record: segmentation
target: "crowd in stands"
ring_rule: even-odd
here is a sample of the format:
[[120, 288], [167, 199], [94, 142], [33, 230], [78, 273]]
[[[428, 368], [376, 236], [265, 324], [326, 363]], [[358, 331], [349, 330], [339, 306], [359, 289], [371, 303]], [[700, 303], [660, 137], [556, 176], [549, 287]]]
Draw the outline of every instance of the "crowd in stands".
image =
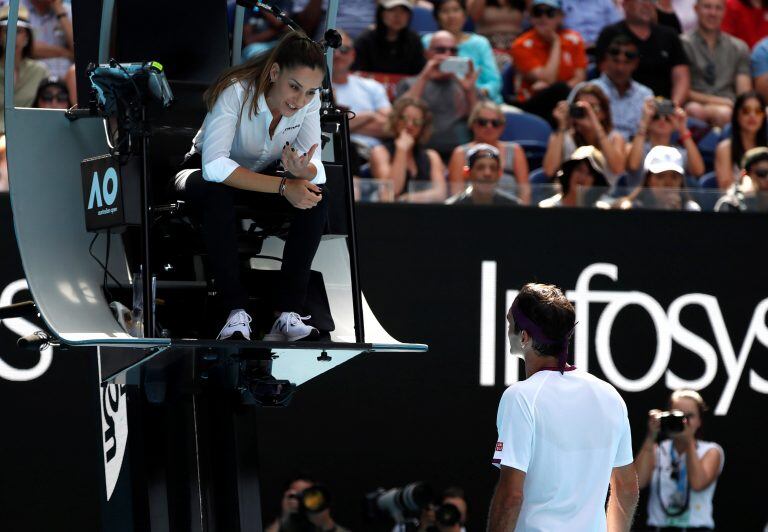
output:
[[[350, 111], [355, 175], [392, 183], [392, 200], [456, 202], [468, 195], [464, 185], [473, 174], [468, 155], [478, 145], [490, 146], [498, 161], [497, 186], [509, 187], [520, 204], [532, 204], [528, 183], [551, 185], [560, 199], [545, 204], [569, 205], [568, 178], [562, 178], [579, 148], [592, 146], [591, 159], [605, 162], [591, 167], [612, 191], [645, 186], [648, 182], [650, 154], [655, 147], [671, 147], [680, 159], [682, 186], [750, 196], [766, 190], [762, 180], [743, 174], [743, 159], [748, 150], [767, 145], [765, 100], [768, 95], [768, 1], [752, 0], [357, 0], [340, 2], [336, 25], [343, 34], [343, 45], [333, 52], [335, 103]], [[71, 5], [65, 0], [22, 0], [16, 41], [15, 106], [67, 108], [75, 103]], [[253, 9], [246, 14], [243, 36], [243, 56], [250, 57], [269, 50], [287, 28], [269, 13]], [[316, 38], [322, 32], [327, 0], [282, 0], [275, 2]], [[4, 43], [8, 5], [0, 13], [0, 35]], [[0, 159], [0, 190], [7, 189], [7, 174]], [[0, 108], [0, 132], [5, 129]]]

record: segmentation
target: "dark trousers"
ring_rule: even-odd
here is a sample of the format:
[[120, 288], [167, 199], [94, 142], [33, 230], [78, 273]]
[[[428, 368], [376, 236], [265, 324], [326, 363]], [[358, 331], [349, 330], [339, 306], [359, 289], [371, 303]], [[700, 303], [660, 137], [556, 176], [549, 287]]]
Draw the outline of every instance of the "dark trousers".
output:
[[200, 170], [195, 170], [183, 181], [177, 180], [176, 187], [200, 214], [203, 228], [203, 236], [223, 310], [248, 309], [248, 296], [241, 280], [237, 241], [238, 223], [234, 206], [245, 206], [254, 210], [253, 217], [258, 223], [258, 211], [263, 210], [272, 214], [283, 215], [291, 221], [282, 258], [281, 277], [276, 310], [301, 312], [304, 306], [312, 263], [326, 225], [328, 204], [326, 187], [322, 186], [324, 199], [313, 208], [304, 210], [295, 208], [284, 197], [274, 194], [245, 191], [224, 184], [204, 180]]

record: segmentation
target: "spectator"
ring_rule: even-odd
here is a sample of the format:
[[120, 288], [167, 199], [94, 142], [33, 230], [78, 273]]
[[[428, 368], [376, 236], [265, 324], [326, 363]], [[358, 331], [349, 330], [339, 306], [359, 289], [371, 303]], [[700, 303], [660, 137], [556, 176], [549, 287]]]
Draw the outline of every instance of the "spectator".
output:
[[758, 147], [747, 151], [742, 159], [740, 176], [721, 198], [719, 198], [714, 208], [716, 212], [737, 212], [742, 211], [763, 212], [768, 211], [768, 147]]
[[694, 9], [695, 4], [697, 0], [672, 0], [671, 2], [674, 10], [681, 24], [683, 32], [689, 32], [695, 28], [697, 24], [697, 16]]
[[[467, 18], [465, 0], [435, 0], [435, 7], [433, 13], [440, 28], [449, 32], [454, 36], [458, 45], [458, 56], [467, 58], [471, 60], [478, 75], [476, 85], [482, 95], [498, 103], [502, 103], [501, 92], [501, 76], [499, 72], [494, 54], [488, 39], [479, 34], [463, 31]], [[433, 33], [422, 36], [423, 45], [428, 49]]]
[[625, 142], [623, 136], [613, 128], [609, 101], [600, 88], [593, 83], [585, 83], [574, 90], [569, 100], [559, 102], [552, 113], [558, 125], [551, 135], [542, 164], [545, 173], [553, 177], [563, 162], [569, 159], [571, 154], [580, 146], [593, 145], [601, 151], [606, 159], [607, 165], [604, 173], [608, 182], [614, 185], [625, 170], [626, 159]]
[[672, 136], [675, 131], [679, 133], [678, 142], [681, 146], [675, 146], [680, 153], [683, 161], [682, 165], [687, 175], [699, 178], [705, 171], [705, 164], [691, 133], [687, 127], [687, 118], [684, 110], [680, 107], [675, 108], [669, 100], [649, 99], [644, 102], [642, 121], [637, 133], [628, 149], [627, 166], [627, 186], [632, 187], [638, 186], [644, 180], [643, 162], [653, 147], [660, 146], [672, 146]]
[[682, 155], [676, 148], [668, 146], [656, 146], [650, 150], [644, 161], [645, 180], [642, 187], [638, 187], [626, 199], [617, 201], [618, 208], [649, 208], [669, 210], [701, 211], [700, 206], [690, 198], [685, 188], [683, 162]]
[[6, 192], [9, 190], [8, 171], [7, 165], [6, 146], [6, 138], [4, 134], [0, 136], [0, 192]]
[[672, 29], [678, 35], [682, 33], [682, 25], [672, 5], [671, 0], [657, 0], [656, 5], [656, 19], [658, 24]]
[[526, 4], [525, 0], [467, 0], [467, 10], [474, 23], [477, 33], [486, 37], [494, 49], [506, 51], [510, 49], [512, 42], [522, 33]]
[[376, 24], [375, 28], [367, 30], [355, 39], [356, 59], [351, 69], [372, 72], [416, 75], [422, 70], [425, 64], [424, 52], [419, 35], [409, 29], [412, 12], [412, 5], [411, 0], [380, 0], [376, 14]]
[[687, 59], [678, 35], [672, 30], [655, 23], [655, 4], [649, 0], [625, 0], [624, 4], [626, 16], [625, 20], [604, 28], [598, 39], [597, 48], [598, 61], [602, 63], [605, 58], [609, 45], [617, 34], [626, 34], [636, 43], [640, 54], [640, 59], [638, 67], [634, 74], [635, 79], [648, 87], [658, 96], [669, 98], [677, 105], [682, 105], [686, 100], [690, 83], [690, 76]]
[[[287, 26], [271, 13], [258, 8], [254, 8], [246, 14], [243, 29], [243, 49], [242, 56], [244, 60], [271, 50], [279, 41]], [[296, 10], [294, 0], [272, 0], [270, 4], [288, 13], [307, 35], [313, 35], [317, 32], [320, 22], [322, 11], [322, 5], [321, 0], [308, 0], [301, 11]]]
[[564, 161], [556, 176], [561, 188], [561, 192], [540, 202], [538, 206], [543, 208], [562, 207], [570, 207], [585, 206], [584, 202], [579, 202], [579, 195], [586, 189], [597, 187], [607, 189], [608, 184], [605, 178], [605, 160], [601, 152], [593, 146], [583, 146], [576, 149], [568, 160]]
[[344, 30], [338, 30], [342, 37], [342, 45], [333, 51], [333, 89], [336, 103], [352, 111], [354, 116], [349, 123], [351, 135], [351, 140], [359, 146], [358, 151], [364, 160], [368, 160], [368, 152], [373, 146], [378, 145], [383, 137], [386, 123], [391, 107], [384, 86], [375, 80], [361, 77], [350, 73], [350, 67], [355, 58], [354, 42]]
[[42, 81], [38, 89], [33, 106], [37, 108], [60, 109], [67, 109], [72, 106], [67, 86], [61, 81], [55, 78], [49, 78]]
[[654, 95], [652, 90], [631, 78], [639, 63], [639, 53], [636, 43], [625, 34], [618, 34], [611, 42], [607, 50], [602, 75], [592, 82], [603, 90], [610, 102], [610, 107], [614, 128], [622, 134], [627, 142], [635, 135], [641, 119], [643, 102]]
[[[15, 50], [15, 62], [14, 107], [31, 107], [34, 102], [40, 82], [49, 77], [48, 69], [42, 62], [31, 59], [31, 53], [35, 46], [28, 11], [20, 5], [18, 16]], [[0, 44], [3, 48], [3, 58], [5, 54], [4, 46], [5, 44], [9, 10], [7, 6], [0, 10]], [[0, 133], [5, 132], [4, 123], [4, 69], [0, 69]]]
[[[375, 0], [345, 0], [338, 7], [336, 21], [334, 27], [344, 28], [353, 40], [358, 40], [362, 33], [371, 28], [376, 21], [377, 13], [377, 8]], [[301, 22], [302, 27], [317, 28], [315, 35], [316, 40], [321, 39], [328, 6], [328, 0], [322, 0], [319, 10], [307, 9], [308, 3], [311, 4], [313, 0], [293, 0], [293, 13], [305, 13], [304, 18]]]
[[[424, 145], [430, 136], [432, 127], [432, 114], [424, 102], [408, 97], [402, 97], [395, 102], [387, 124], [387, 130], [394, 137], [373, 148], [371, 152], [370, 164], [373, 178], [393, 181], [394, 197], [405, 200], [442, 200], [445, 196], [445, 186], [444, 165], [438, 153], [431, 149], [425, 149]], [[431, 183], [431, 189], [409, 193], [408, 189], [411, 182], [422, 182]]]
[[487, 101], [477, 103], [470, 114], [469, 121], [473, 136], [472, 142], [458, 146], [454, 149], [449, 162], [449, 181], [454, 182], [461, 182], [465, 181], [464, 168], [467, 163], [467, 152], [474, 146], [478, 144], [488, 144], [493, 146], [498, 150], [503, 174], [512, 178], [519, 184], [527, 184], [529, 169], [525, 153], [519, 144], [512, 142], [501, 141], [500, 136], [503, 131], [505, 123], [505, 116], [501, 108], [495, 103]]
[[754, 82], [754, 89], [768, 102], [768, 36], [757, 43], [753, 49], [751, 55], [751, 72]]
[[720, 28], [724, 12], [725, 0], [697, 0], [695, 7], [698, 18], [698, 27], [682, 37], [683, 46], [690, 62], [691, 88], [686, 109], [689, 115], [695, 118], [706, 121], [715, 126], [722, 127], [730, 121], [734, 101], [737, 95], [752, 90], [749, 60], [749, 50], [746, 44], [741, 40], [721, 32]]
[[587, 59], [583, 40], [577, 32], [562, 28], [563, 14], [559, 0], [532, 0], [530, 15], [533, 28], [514, 41], [511, 52], [516, 70], [519, 106], [525, 110], [543, 117], [548, 121], [552, 121], [551, 114], [555, 102], [565, 99], [571, 88], [586, 78]]
[[715, 169], [718, 185], [721, 190], [725, 190], [730, 186], [740, 171], [738, 163], [746, 152], [753, 148], [768, 145], [768, 141], [766, 129], [765, 100], [756, 92], [742, 93], [736, 100], [731, 123], [731, 137], [720, 141], [715, 151]]
[[565, 27], [578, 32], [584, 40], [587, 49], [594, 46], [603, 27], [617, 22], [622, 19], [621, 13], [613, 0], [562, 0], [562, 7], [564, 14], [564, 23]]
[[498, 149], [488, 144], [477, 144], [470, 148], [467, 155], [467, 180], [469, 184], [462, 192], [448, 199], [445, 203], [453, 205], [518, 205], [521, 201], [511, 193], [499, 187], [498, 183], [501, 177], [501, 163]]
[[640, 488], [651, 487], [648, 502], [648, 525], [654, 527], [680, 527], [702, 530], [716, 528], [713, 516], [713, 498], [718, 478], [722, 471], [724, 463], [724, 453], [722, 447], [716, 443], [699, 439], [703, 413], [708, 409], [699, 392], [691, 390], [677, 390], [670, 395], [668, 409], [682, 412], [684, 416], [683, 431], [661, 431], [662, 412], [656, 409], [649, 411], [646, 436], [635, 460]]
[[72, 20], [72, 9], [70, 3], [66, 3], [61, 0], [27, 0], [22, 2], [25, 8], [29, 8], [29, 22], [34, 33], [35, 40], [32, 52], [32, 56], [45, 64], [51, 75], [60, 78], [65, 76], [69, 67], [73, 64], [74, 54], [74, 42]]
[[722, 31], [742, 40], [751, 48], [760, 40], [768, 34], [768, 7], [765, 1], [759, 0], [726, 0], [725, 12], [721, 27]]
[[456, 146], [468, 142], [470, 138], [467, 122], [468, 115], [477, 101], [476, 79], [478, 74], [470, 61], [469, 72], [465, 78], [458, 78], [453, 74], [440, 71], [440, 65], [446, 59], [457, 54], [456, 38], [449, 32], [442, 30], [435, 33], [425, 54], [428, 61], [418, 76], [404, 79], [398, 85], [396, 89], [397, 96], [404, 96], [425, 101], [435, 119], [434, 126], [434, 133], [427, 147], [435, 149], [446, 162]]
[[458, 487], [450, 487], [443, 491], [440, 502], [441, 506], [452, 505], [458, 512], [458, 522], [453, 522], [449, 523], [442, 520], [438, 519], [436, 524], [438, 532], [466, 532], [464, 526], [467, 519], [467, 504], [464, 490]]
[[[299, 475], [288, 482], [283, 491], [281, 502], [281, 513], [270, 525], [266, 527], [265, 532], [348, 532], [348, 530], [337, 524], [332, 517], [327, 498], [329, 495], [326, 489], [320, 487], [312, 480], [308, 479], [306, 475]], [[304, 491], [318, 488], [317, 496], [313, 493], [313, 503], [323, 500], [320, 505], [322, 509], [318, 511], [310, 511], [302, 508], [301, 498]]]

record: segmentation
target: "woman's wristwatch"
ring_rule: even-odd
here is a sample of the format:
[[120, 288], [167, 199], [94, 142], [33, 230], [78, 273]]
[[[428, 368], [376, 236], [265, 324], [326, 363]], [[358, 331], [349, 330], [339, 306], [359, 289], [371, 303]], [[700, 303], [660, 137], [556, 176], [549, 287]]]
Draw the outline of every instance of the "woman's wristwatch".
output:
[[285, 194], [287, 177], [283, 176], [281, 180], [279, 185], [278, 192], [280, 196], [284, 196]]

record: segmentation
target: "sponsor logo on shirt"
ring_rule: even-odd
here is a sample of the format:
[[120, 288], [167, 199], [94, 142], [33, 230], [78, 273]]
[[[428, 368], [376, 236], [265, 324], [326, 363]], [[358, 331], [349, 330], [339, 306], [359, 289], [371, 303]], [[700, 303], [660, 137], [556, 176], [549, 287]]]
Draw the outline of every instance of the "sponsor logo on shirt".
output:
[[497, 442], [495, 448], [496, 452], [501, 452], [503, 449], [503, 442]]
[[300, 123], [292, 126], [290, 126], [285, 128], [282, 133], [284, 134], [290, 130], [299, 128], [301, 125]]

